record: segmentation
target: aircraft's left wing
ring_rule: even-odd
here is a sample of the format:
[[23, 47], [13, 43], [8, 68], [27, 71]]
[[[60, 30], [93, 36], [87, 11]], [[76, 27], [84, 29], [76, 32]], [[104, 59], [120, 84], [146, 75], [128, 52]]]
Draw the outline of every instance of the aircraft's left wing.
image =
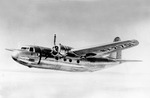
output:
[[99, 46], [98, 46], [87, 48], [75, 50], [72, 51], [73, 53], [79, 56], [84, 56], [90, 54], [101, 55], [101, 56], [115, 52], [119, 50], [122, 50], [132, 47], [136, 46], [140, 43], [136, 40], [126, 40], [128, 41], [123, 41], [115, 42]]
[[7, 48], [4, 50], [13, 51], [17, 49], [7, 49]]

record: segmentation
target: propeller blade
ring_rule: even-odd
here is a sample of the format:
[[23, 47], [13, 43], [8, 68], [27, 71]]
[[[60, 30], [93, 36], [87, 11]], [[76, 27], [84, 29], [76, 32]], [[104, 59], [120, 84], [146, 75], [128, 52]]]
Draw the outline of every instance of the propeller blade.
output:
[[56, 44], [56, 34], [54, 34], [54, 47]]

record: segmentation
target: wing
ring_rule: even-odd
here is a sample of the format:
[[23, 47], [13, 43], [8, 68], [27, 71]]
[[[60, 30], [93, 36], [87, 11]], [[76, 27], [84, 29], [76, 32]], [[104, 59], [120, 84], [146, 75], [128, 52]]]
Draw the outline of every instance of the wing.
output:
[[99, 46], [98, 46], [87, 48], [82, 49], [74, 50], [71, 52], [79, 56], [85, 56], [89, 54], [101, 55], [101, 56], [115, 52], [119, 50], [122, 50], [133, 47], [139, 44], [140, 43], [136, 40], [126, 40], [128, 41], [124, 41], [114, 42], [112, 43]]
[[17, 49], [6, 49], [8, 48], [4, 49], [8, 51], [13, 51]]

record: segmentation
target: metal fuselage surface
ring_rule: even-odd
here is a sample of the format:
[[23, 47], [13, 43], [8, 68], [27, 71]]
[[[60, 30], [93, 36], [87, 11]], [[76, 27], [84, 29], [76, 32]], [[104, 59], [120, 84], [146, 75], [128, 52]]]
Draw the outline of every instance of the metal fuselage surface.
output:
[[[29, 46], [29, 48], [31, 47], [35, 50], [33, 51], [23, 49], [19, 50], [14, 50], [12, 54], [12, 58], [17, 62], [23, 65], [27, 66], [31, 68], [39, 68], [46, 69], [59, 70], [73, 72], [79, 72], [94, 71], [99, 70], [104, 68], [113, 66], [120, 63], [121, 62], [116, 62], [116, 61], [103, 58], [91, 58], [85, 59], [80, 61], [80, 63], [77, 63], [76, 60], [72, 60], [72, 62], [66, 61], [62, 60], [64, 59], [59, 59], [57, 60], [50, 54], [51, 50], [52, 49], [44, 47], [36, 46]], [[40, 58], [39, 56], [41, 52], [42, 56], [40, 64], [38, 64]], [[49, 58], [46, 58], [47, 57]]]

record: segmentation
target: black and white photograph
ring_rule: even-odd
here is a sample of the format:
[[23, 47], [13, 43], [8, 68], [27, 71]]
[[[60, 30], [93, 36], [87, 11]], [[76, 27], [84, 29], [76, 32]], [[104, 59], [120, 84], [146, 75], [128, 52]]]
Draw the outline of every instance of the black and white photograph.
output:
[[150, 55], [150, 1], [146, 0], [0, 0], [0, 75], [0, 98], [150, 98], [150, 63], [149, 61]]

